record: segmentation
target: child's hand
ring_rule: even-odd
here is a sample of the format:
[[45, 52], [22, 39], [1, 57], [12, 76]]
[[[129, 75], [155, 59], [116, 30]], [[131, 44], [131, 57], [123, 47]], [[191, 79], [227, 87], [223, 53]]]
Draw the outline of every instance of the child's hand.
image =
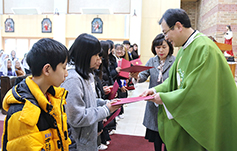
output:
[[121, 67], [117, 67], [115, 70], [119, 73], [121, 69]]
[[121, 103], [120, 105], [116, 105], [112, 106], [113, 103], [120, 101], [119, 99], [115, 99], [105, 105], [109, 108], [110, 112], [111, 113], [112, 113], [121, 107]]
[[106, 117], [105, 120], [104, 118], [102, 123], [108, 122], [107, 121]]
[[126, 92], [127, 90], [124, 86], [120, 88], [121, 92]]
[[108, 95], [111, 91], [110, 87], [108, 86], [104, 86], [103, 88], [105, 95]]

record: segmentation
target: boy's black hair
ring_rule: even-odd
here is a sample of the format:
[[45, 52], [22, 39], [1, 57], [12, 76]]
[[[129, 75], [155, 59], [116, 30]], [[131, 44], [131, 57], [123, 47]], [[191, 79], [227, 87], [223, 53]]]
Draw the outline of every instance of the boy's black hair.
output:
[[101, 46], [99, 40], [95, 37], [91, 35], [85, 33], [78, 36], [69, 50], [69, 64], [74, 65], [75, 65], [75, 69], [79, 75], [83, 77], [85, 79], [89, 79], [89, 73], [93, 72], [92, 71], [92, 69], [90, 69], [90, 65], [91, 57], [100, 53], [101, 51]]
[[26, 60], [29, 66], [32, 73], [32, 76], [39, 76], [42, 74], [42, 70], [45, 64], [50, 64], [53, 70], [55, 71], [58, 64], [61, 63], [65, 63], [66, 60], [67, 62], [69, 55], [68, 50], [64, 45], [57, 41], [49, 38], [45, 38], [41, 39], [35, 43], [27, 55], [27, 56]]
[[189, 28], [191, 27], [191, 23], [189, 17], [186, 12], [182, 9], [168, 9], [163, 15], [159, 22], [159, 24], [161, 24], [163, 20], [164, 19], [167, 24], [170, 28], [175, 25], [176, 22], [180, 22], [185, 28]]
[[124, 44], [129, 44], [130, 46], [130, 42], [128, 40], [124, 40], [123, 43]]
[[152, 45], [151, 50], [154, 55], [158, 55], [157, 54], [155, 50], [155, 47], [158, 46], [162, 45], [164, 40], [165, 41], [166, 41], [169, 47], [169, 51], [168, 55], [171, 56], [173, 53], [173, 45], [169, 41], [165, 39], [165, 37], [163, 33], [159, 34], [154, 38], [154, 39], [152, 43]]

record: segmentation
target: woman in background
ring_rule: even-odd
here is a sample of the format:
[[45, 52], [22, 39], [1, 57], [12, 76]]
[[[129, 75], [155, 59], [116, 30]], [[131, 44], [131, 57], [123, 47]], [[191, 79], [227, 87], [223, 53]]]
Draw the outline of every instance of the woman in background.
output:
[[113, 81], [115, 81], [119, 72], [120, 72], [121, 67], [118, 67], [117, 63], [117, 59], [115, 58], [117, 58], [115, 54], [115, 46], [113, 41], [109, 40], [106, 41], [109, 43], [110, 47], [109, 60], [110, 64], [109, 66], [110, 74], [113, 79]]
[[138, 56], [138, 46], [135, 42], [133, 45], [133, 49], [136, 53]]
[[12, 50], [10, 54], [10, 58], [13, 62], [14, 61], [17, 59], [16, 55], [16, 51]]
[[21, 63], [18, 59], [15, 59], [14, 63], [15, 67], [15, 71], [17, 76], [24, 76], [26, 74], [22, 64]]
[[17, 76], [16, 71], [15, 73], [15, 68], [13, 64], [11, 59], [9, 58], [7, 59], [5, 59], [3, 64], [0, 70], [1, 70], [1, 76]]
[[26, 63], [27, 52], [26, 54], [25, 52], [24, 57], [21, 62], [23, 66], [23, 70], [24, 69], [26, 74], [31, 74], [31, 72], [27, 62]]
[[[169, 75], [169, 70], [175, 60], [175, 57], [171, 54], [173, 54], [173, 47], [171, 43], [169, 41], [165, 40], [164, 34], [160, 34], [155, 37], [155, 38], [152, 43], [151, 51], [155, 56], [149, 59], [147, 63], [146, 62], [146, 66], [150, 66], [155, 67], [150, 69], [139, 73], [138, 72], [134, 73], [130, 73], [133, 78], [134, 78], [133, 83], [137, 83], [145, 82], [150, 76], [149, 87], [150, 88], [151, 88], [162, 83]], [[161, 149], [163, 141], [162, 141], [158, 132], [158, 125], [157, 121], [158, 109], [158, 105], [157, 105], [152, 102], [147, 101], [146, 106], [143, 124], [146, 128], [145, 140], [146, 139], [150, 140], [148, 141], [150, 142], [154, 142], [155, 151], [161, 151]]]

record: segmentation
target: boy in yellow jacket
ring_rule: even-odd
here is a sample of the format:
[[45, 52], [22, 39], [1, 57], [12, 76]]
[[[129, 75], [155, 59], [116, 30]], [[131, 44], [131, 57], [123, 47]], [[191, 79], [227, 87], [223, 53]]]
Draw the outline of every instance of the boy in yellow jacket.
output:
[[2, 139], [2, 151], [17, 151], [65, 151], [69, 150], [69, 145], [71, 142], [68, 136], [67, 125], [67, 118], [64, 106], [66, 103], [66, 99], [67, 91], [63, 88], [59, 87], [68, 75], [66, 68], [68, 57], [68, 50], [64, 45], [52, 39], [44, 38], [35, 43], [27, 56], [27, 62], [32, 72], [32, 76], [29, 76], [24, 80], [10, 90], [8, 92], [4, 98], [3, 103], [3, 108], [8, 112], [4, 122], [4, 129]]

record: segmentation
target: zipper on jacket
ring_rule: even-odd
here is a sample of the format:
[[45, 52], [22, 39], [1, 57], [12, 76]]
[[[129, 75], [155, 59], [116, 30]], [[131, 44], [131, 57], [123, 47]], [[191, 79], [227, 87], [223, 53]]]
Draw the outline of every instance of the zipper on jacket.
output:
[[[64, 139], [67, 140], [67, 132], [65, 131], [64, 130], [63, 118], [63, 114], [62, 107], [63, 97], [66, 91], [65, 88], [61, 98], [60, 108], [61, 112], [61, 119], [62, 127], [62, 131], [64, 135]], [[63, 109], [64, 111], [65, 112], [65, 109]], [[65, 113], [65, 114], [66, 114], [67, 113]]]
[[62, 106], [63, 96], [65, 93], [65, 89], [62, 95], [60, 104], [61, 116], [62, 127], [62, 131], [63, 131], [63, 127], [64, 127], [63, 123], [63, 119]]
[[[63, 96], [64, 96], [64, 94], [65, 94], [66, 90], [64, 89], [63, 93], [61, 98], [60, 109], [61, 110], [61, 123], [62, 123], [62, 131], [64, 135], [64, 139], [67, 140], [68, 136], [67, 136], [67, 130], [64, 131], [63, 112], [65, 112], [65, 108], [63, 108], [64, 111], [62, 111], [62, 107], [63, 107], [62, 102], [63, 102]], [[62, 145], [63, 146], [63, 144]], [[66, 113], [65, 113], [66, 114]], [[63, 142], [62, 143], [63, 143]]]
[[58, 142], [57, 140], [57, 144], [58, 150], [61, 146], [61, 150], [64, 151], [63, 145], [61, 144], [63, 144], [62, 141], [61, 135], [58, 127], [56, 119], [54, 119], [54, 126], [56, 127], [58, 135], [60, 140]]

